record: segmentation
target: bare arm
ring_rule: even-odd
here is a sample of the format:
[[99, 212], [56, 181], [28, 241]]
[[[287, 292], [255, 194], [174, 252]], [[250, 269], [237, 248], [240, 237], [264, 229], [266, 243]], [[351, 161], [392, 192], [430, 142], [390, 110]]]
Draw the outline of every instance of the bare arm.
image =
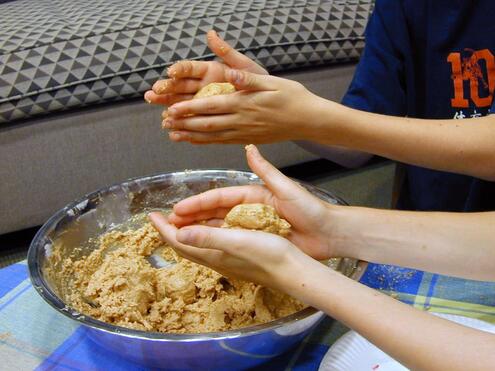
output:
[[495, 115], [478, 118], [461, 120], [437, 120], [415, 119], [380, 115], [351, 109], [333, 102], [325, 101], [320, 107], [326, 118], [320, 119], [318, 134], [309, 138], [320, 143], [344, 146], [350, 148], [383, 156], [402, 162], [439, 170], [464, 174], [488, 180], [495, 181]]
[[378, 263], [400, 265], [443, 274], [478, 280], [495, 281], [495, 246], [493, 232], [495, 225], [495, 212], [461, 214], [457, 213], [417, 212], [407, 212], [350, 207], [330, 210], [329, 220], [334, 221], [334, 248], [338, 255], [347, 256]]
[[287, 284], [288, 292], [313, 306], [317, 307], [361, 334], [381, 349], [406, 366], [415, 370], [492, 370], [495, 364], [495, 335], [468, 328], [415, 309], [329, 270], [321, 264], [312, 262], [310, 268], [305, 261], [304, 266], [297, 267], [297, 271], [305, 274], [292, 276]]

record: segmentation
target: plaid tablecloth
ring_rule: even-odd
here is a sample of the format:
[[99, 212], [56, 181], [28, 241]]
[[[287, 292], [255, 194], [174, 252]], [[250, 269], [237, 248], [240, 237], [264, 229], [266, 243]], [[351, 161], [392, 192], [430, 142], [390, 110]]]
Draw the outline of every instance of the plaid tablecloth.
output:
[[[0, 370], [144, 370], [144, 369], [98, 347], [87, 336], [86, 330], [54, 310], [40, 298], [31, 285], [28, 276], [26, 263], [19, 263], [0, 270]], [[367, 285], [381, 290], [421, 310], [461, 315], [495, 323], [495, 283], [486, 283], [459, 279], [402, 268], [370, 264], [360, 281]], [[297, 348], [258, 368], [264, 370], [317, 370], [323, 357], [335, 340], [347, 330], [343, 325], [326, 318]]]

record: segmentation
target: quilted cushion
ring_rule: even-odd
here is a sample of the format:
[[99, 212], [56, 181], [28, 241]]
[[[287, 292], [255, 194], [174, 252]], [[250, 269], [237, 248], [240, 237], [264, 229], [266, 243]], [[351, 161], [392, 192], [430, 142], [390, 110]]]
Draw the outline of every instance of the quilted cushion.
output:
[[166, 67], [175, 61], [186, 59], [208, 59], [213, 57], [205, 43], [205, 32], [214, 28], [235, 47], [255, 59], [271, 71], [277, 71], [309, 66], [352, 61], [357, 59], [364, 45], [364, 29], [373, 6], [374, 0], [192, 0], [143, 0], [139, 1], [111, 0], [19, 0], [0, 4], [0, 124], [51, 112], [139, 96], [164, 74]]

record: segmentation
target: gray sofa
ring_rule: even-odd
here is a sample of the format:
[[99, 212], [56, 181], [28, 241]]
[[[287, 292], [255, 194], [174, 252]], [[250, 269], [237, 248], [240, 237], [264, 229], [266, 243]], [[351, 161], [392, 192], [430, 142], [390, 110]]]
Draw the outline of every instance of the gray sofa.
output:
[[[220, 1], [204, 6], [201, 1], [152, 1], [130, 2], [111, 0], [33, 2], [29, 0], [18, 0], [0, 4], [0, 22], [5, 26], [0, 33], [0, 234], [41, 224], [56, 210], [72, 200], [90, 191], [132, 177], [154, 173], [196, 168], [246, 168], [242, 146], [197, 146], [170, 143], [160, 128], [160, 108], [143, 103], [142, 95], [170, 64], [179, 59], [207, 59], [212, 57], [204, 44], [204, 32], [213, 27], [237, 48], [264, 65], [273, 73], [299, 81], [319, 95], [339, 100], [348, 85], [363, 44], [364, 27], [374, 1]], [[288, 166], [315, 158], [292, 143], [263, 146], [264, 154], [278, 166]], [[19, 13], [26, 16], [19, 22]]]

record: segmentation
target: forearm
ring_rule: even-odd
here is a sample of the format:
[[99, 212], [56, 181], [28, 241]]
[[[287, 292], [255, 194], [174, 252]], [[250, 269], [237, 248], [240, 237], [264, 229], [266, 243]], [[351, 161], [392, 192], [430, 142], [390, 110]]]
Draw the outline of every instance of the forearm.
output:
[[291, 275], [287, 283], [288, 292], [296, 297], [328, 314], [358, 332], [384, 351], [411, 369], [438, 370], [459, 370], [474, 369], [479, 370], [492, 369], [495, 364], [495, 336], [458, 325], [417, 310], [334, 272], [317, 262], [305, 263], [300, 261], [294, 264], [298, 272], [305, 274]]
[[478, 280], [495, 281], [495, 245], [493, 235], [495, 224], [495, 212], [472, 213], [407, 212], [392, 210], [384, 210], [352, 207], [330, 208], [328, 220], [333, 223], [333, 241], [336, 250], [339, 254], [377, 263], [400, 265], [432, 272]]
[[355, 110], [333, 102], [319, 100], [315, 115], [315, 128], [306, 134], [312, 135], [311, 139], [323, 144], [338, 145], [353, 149], [375, 154], [402, 162], [439, 170], [470, 175], [489, 180], [495, 180], [495, 116], [491, 115], [482, 118], [459, 120], [425, 120], [381, 115]]
[[342, 147], [328, 145], [307, 141], [295, 141], [300, 147], [320, 157], [331, 161], [348, 168], [356, 168], [365, 164], [373, 156], [367, 153]]

